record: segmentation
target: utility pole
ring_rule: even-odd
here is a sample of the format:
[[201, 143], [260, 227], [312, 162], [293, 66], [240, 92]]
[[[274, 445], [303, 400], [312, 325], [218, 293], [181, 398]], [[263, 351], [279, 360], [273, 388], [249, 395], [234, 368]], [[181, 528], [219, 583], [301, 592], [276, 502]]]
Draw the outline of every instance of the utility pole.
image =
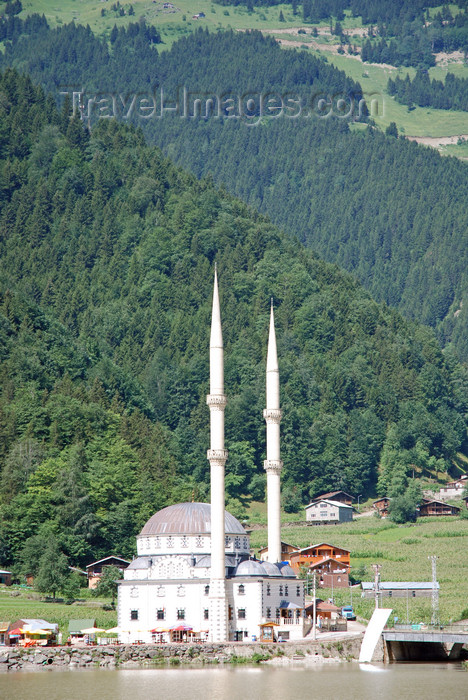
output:
[[439, 592], [437, 583], [437, 579], [436, 564], [438, 557], [435, 555], [431, 555], [427, 557], [431, 561], [432, 569], [432, 614], [431, 625], [439, 625]]
[[372, 568], [374, 571], [374, 584], [375, 604], [375, 608], [378, 609], [379, 607], [380, 578], [380, 574], [381, 564], [372, 564]]
[[357, 508], [359, 513], [360, 511], [360, 499], [362, 496], [362, 494], [358, 495], [357, 499], [358, 503], [358, 507]]
[[316, 573], [314, 570], [313, 575], [313, 634], [312, 636], [313, 640], [316, 640]]

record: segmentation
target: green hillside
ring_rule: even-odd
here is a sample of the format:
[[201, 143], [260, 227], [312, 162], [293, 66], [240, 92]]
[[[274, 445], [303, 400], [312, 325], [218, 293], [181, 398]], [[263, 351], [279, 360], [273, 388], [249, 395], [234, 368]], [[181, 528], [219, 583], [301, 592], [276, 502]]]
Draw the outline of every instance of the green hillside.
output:
[[247, 501], [264, 497], [264, 425], [262, 417], [269, 300], [274, 297], [282, 381], [284, 490], [287, 508], [298, 507], [312, 495], [337, 487], [356, 493], [374, 493], [376, 486], [392, 494], [404, 491], [415, 466], [422, 476], [450, 468], [457, 452], [466, 452], [467, 372], [449, 353], [444, 356], [430, 331], [403, 319], [397, 312], [375, 303], [356, 281], [281, 234], [270, 222], [213, 185], [178, 170], [153, 147], [147, 146], [141, 133], [112, 120], [103, 120], [88, 134], [66, 108], [61, 112], [27, 79], [7, 70], [0, 82], [1, 105], [0, 220], [2, 354], [1, 359], [0, 431], [2, 481], [0, 535], [2, 564], [19, 561], [22, 550], [40, 552], [52, 531], [64, 552], [77, 564], [111, 551], [129, 554], [135, 534], [151, 513], [170, 502], [208, 497], [208, 413], [205, 402], [208, 385], [208, 344], [213, 263], [218, 261], [226, 354], [227, 444], [230, 454], [227, 481], [228, 507], [240, 516]]

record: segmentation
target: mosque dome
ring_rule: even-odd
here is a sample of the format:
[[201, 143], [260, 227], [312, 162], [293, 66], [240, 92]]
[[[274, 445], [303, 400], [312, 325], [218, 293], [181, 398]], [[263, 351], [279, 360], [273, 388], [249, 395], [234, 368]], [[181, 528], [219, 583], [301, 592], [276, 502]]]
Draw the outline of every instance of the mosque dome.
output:
[[275, 563], [273, 563], [266, 561], [262, 561], [262, 565], [266, 573], [267, 574], [271, 576], [277, 576], [281, 575], [280, 571], [278, 567]]
[[[139, 536], [162, 535], [207, 535], [211, 533], [211, 504], [189, 502], [169, 506], [155, 513], [146, 523], [141, 531]], [[225, 510], [225, 535], [246, 535], [246, 531], [238, 520]]]
[[[270, 575], [263, 566], [263, 562], [248, 559], [240, 563], [237, 567], [235, 571], [235, 576], [259, 576], [264, 577]], [[278, 576], [278, 570], [276, 570], [276, 576]]]
[[283, 577], [287, 577], [296, 578], [296, 575], [294, 571], [291, 567], [287, 562], [283, 562], [278, 565], [280, 572]]

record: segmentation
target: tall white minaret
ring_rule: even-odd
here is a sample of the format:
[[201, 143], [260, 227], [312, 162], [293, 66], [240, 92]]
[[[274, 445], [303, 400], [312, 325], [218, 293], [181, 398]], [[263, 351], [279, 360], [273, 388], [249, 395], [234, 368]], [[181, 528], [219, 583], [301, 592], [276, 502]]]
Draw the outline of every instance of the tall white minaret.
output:
[[266, 423], [266, 459], [263, 464], [267, 474], [267, 504], [268, 526], [268, 562], [277, 563], [281, 561], [281, 531], [280, 476], [283, 464], [280, 458], [280, 425], [282, 414], [280, 407], [279, 369], [278, 365], [273, 305], [273, 299], [271, 305], [269, 336], [266, 369], [266, 408], [263, 413]]
[[222, 642], [228, 640], [226, 587], [225, 582], [225, 484], [224, 471], [228, 453], [224, 446], [224, 413], [226, 402], [224, 391], [223, 343], [216, 268], [215, 268], [210, 345], [210, 393], [207, 397], [207, 403], [210, 409], [210, 448], [207, 454], [210, 465], [211, 503], [211, 553], [210, 602], [210, 642]]

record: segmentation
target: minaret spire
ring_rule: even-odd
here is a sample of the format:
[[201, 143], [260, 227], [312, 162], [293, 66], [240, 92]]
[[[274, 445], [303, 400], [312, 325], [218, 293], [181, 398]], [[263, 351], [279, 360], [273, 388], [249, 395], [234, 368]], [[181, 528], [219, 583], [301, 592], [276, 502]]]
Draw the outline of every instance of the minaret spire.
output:
[[267, 503], [268, 525], [268, 561], [274, 563], [281, 562], [281, 529], [280, 476], [283, 464], [280, 458], [280, 423], [282, 415], [280, 408], [280, 396], [279, 371], [274, 320], [273, 298], [271, 302], [269, 336], [266, 369], [266, 408], [263, 413], [266, 423], [266, 459], [264, 463], [264, 468], [267, 474]]
[[228, 640], [227, 621], [227, 606], [225, 580], [225, 486], [224, 471], [228, 453], [224, 446], [224, 411], [226, 403], [224, 392], [224, 354], [218, 289], [217, 270], [215, 266], [210, 343], [210, 393], [207, 397], [207, 403], [210, 409], [210, 448], [207, 454], [210, 465], [211, 503], [211, 566], [210, 589], [210, 637], [212, 642], [222, 642]]

